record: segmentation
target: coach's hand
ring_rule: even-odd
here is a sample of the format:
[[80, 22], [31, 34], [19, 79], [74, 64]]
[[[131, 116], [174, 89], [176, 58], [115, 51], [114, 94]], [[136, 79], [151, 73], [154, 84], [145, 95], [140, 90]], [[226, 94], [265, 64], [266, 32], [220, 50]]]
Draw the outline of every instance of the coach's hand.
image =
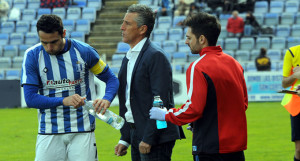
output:
[[102, 113], [100, 114], [104, 115], [106, 111], [106, 109], [108, 109], [110, 105], [110, 101], [103, 99], [96, 99], [95, 101], [94, 99], [93, 105], [95, 109], [95, 112], [99, 114], [102, 109], [103, 109]]
[[161, 121], [165, 121], [165, 114], [167, 113], [167, 109], [166, 108], [162, 109], [157, 107], [152, 107], [150, 110], [150, 119], [160, 120]]
[[142, 141], [141, 141], [139, 145], [139, 149], [140, 153], [145, 154], [146, 154], [150, 153], [151, 147], [151, 145], [146, 143]]
[[128, 147], [122, 144], [117, 144], [115, 147], [115, 155], [119, 156], [123, 156], [127, 154], [127, 151]]
[[84, 105], [84, 100], [87, 98], [83, 97], [79, 96], [81, 95], [75, 94], [64, 98], [63, 101], [63, 105], [66, 106], [72, 106], [77, 109], [78, 108]]

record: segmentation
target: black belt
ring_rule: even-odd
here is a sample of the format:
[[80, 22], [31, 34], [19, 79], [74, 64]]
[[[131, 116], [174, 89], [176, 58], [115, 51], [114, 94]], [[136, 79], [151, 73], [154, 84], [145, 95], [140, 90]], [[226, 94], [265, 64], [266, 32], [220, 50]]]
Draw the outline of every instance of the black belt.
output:
[[130, 123], [128, 122], [129, 125], [131, 129], [136, 129], [136, 128], [134, 123]]

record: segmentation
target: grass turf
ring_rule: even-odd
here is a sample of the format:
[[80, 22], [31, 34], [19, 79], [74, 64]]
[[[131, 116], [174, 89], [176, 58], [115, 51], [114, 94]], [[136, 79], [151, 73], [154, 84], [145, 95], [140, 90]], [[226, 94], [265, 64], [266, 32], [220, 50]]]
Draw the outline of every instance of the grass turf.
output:
[[[245, 151], [246, 161], [286, 161], [293, 160], [294, 149], [294, 145], [290, 140], [290, 121], [288, 112], [281, 106], [279, 102], [266, 102], [262, 103], [249, 103], [249, 107], [247, 111], [248, 133], [248, 150]], [[0, 109], [0, 161], [33, 161], [35, 154], [35, 144], [37, 133], [37, 111], [34, 109], [26, 109], [17, 108], [13, 109]], [[116, 130], [97, 119], [97, 126], [95, 131], [97, 143], [99, 161], [109, 161], [113, 160], [118, 161], [130, 161], [130, 150], [126, 156], [118, 157], [114, 155], [114, 147], [117, 143], [120, 137], [119, 131]], [[186, 130], [186, 126], [183, 126], [187, 139], [177, 141], [173, 151], [172, 161], [192, 161], [191, 149], [192, 133]], [[110, 109], [117, 113], [117, 107], [111, 107]]]

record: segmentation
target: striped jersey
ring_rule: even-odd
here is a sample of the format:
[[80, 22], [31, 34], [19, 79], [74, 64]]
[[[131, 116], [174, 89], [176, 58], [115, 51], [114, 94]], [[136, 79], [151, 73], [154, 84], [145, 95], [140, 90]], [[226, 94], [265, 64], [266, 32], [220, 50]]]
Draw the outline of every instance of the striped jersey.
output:
[[[26, 50], [24, 57], [22, 69], [21, 85], [35, 85], [39, 87], [39, 94], [48, 97], [66, 97], [77, 94], [88, 99], [86, 100], [92, 100], [96, 98], [94, 79], [94, 74], [89, 70], [100, 61], [102, 72], [106, 65], [99, 57], [99, 56], [95, 49], [85, 43], [70, 39], [66, 39], [67, 45], [71, 45], [69, 50], [62, 54], [58, 55], [49, 55], [40, 43]], [[39, 134], [57, 134], [77, 132], [85, 132], [94, 131], [95, 127], [95, 118], [86, 111], [81, 108], [76, 109], [72, 107], [61, 105], [55, 108], [38, 109]]]

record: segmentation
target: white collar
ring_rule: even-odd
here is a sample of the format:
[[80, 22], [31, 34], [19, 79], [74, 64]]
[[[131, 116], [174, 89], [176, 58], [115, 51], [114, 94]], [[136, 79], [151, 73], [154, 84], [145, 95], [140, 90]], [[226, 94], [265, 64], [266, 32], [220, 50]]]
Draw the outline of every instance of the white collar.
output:
[[136, 45], [132, 48], [129, 48], [131, 49], [127, 52], [126, 57], [129, 59], [133, 57], [135, 55], [139, 55], [135, 53], [139, 52], [138, 53], [142, 50], [142, 49], [147, 39], [147, 37], [144, 38]]

